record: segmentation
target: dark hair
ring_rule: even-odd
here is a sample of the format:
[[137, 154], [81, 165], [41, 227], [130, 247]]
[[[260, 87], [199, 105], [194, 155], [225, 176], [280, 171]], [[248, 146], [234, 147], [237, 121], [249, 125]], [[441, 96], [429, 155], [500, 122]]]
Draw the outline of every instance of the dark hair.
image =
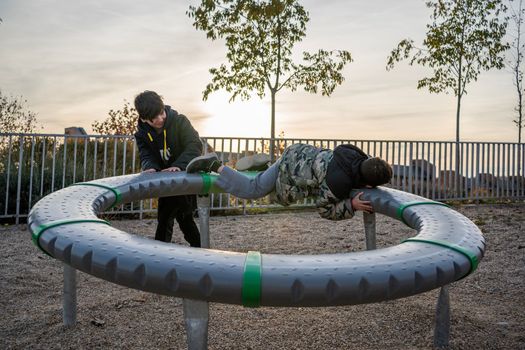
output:
[[139, 115], [139, 119], [151, 120], [158, 116], [164, 108], [164, 104], [162, 100], [162, 97], [155, 92], [146, 90], [136, 96], [134, 102], [135, 108]]
[[366, 159], [361, 165], [362, 181], [367, 185], [374, 186], [374, 187], [388, 183], [392, 177], [392, 169], [390, 165], [379, 157]]

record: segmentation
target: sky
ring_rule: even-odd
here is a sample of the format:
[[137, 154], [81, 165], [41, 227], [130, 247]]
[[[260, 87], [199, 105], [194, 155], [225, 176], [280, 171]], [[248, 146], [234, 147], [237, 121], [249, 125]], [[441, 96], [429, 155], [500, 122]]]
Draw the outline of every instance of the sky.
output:
[[[165, 103], [188, 117], [201, 136], [236, 137], [270, 137], [270, 98], [260, 99], [256, 96], [249, 101], [228, 103], [229, 95], [225, 92], [214, 92], [207, 101], [202, 101], [202, 92], [211, 79], [208, 69], [226, 62], [224, 42], [207, 40], [204, 33], [193, 29], [192, 20], [185, 14], [189, 6], [199, 1], [163, 0], [135, 1], [115, 0], [98, 1], [41, 0], [0, 0], [0, 89], [3, 94], [24, 97], [30, 110], [35, 112], [46, 133], [63, 133], [64, 128], [72, 126], [84, 127], [90, 134], [92, 122], [107, 119], [109, 109], [122, 109], [125, 100], [131, 102], [138, 93], [145, 90], [154, 90], [163, 96]], [[329, 97], [301, 92], [280, 91], [277, 96], [276, 115], [276, 133], [284, 132], [285, 137], [333, 139], [455, 141], [456, 100], [453, 94], [431, 94], [426, 90], [417, 90], [417, 81], [431, 73], [427, 69], [400, 62], [391, 72], [385, 69], [387, 57], [400, 40], [411, 37], [418, 44], [422, 43], [431, 14], [422, 0], [375, 1], [341, 0], [305, 0], [301, 2], [310, 15], [306, 36], [293, 50], [297, 56], [306, 51], [342, 49], [350, 51], [354, 60], [344, 70], [345, 81]], [[516, 118], [514, 109], [517, 99], [510, 70], [495, 70], [481, 73], [478, 80], [467, 87], [468, 93], [462, 100], [461, 141], [479, 141], [517, 142], [518, 129], [512, 120]]]

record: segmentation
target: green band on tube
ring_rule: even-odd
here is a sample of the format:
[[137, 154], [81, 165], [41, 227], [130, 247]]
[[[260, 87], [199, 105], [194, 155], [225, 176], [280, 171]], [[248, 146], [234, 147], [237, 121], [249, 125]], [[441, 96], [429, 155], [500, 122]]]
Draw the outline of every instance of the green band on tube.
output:
[[459, 253], [465, 256], [470, 262], [470, 269], [468, 273], [463, 278], [467, 276], [476, 270], [479, 262], [477, 256], [472, 252], [458, 245], [449, 243], [444, 241], [432, 240], [413, 238], [408, 238], [401, 243], [408, 242], [415, 242], [426, 243], [436, 245], [450, 249]]
[[408, 226], [408, 224], [403, 217], [404, 210], [409, 207], [419, 205], [437, 205], [449, 207], [447, 204], [439, 202], [431, 201], [422, 201], [420, 202], [409, 202], [402, 205], [397, 209], [397, 217], [404, 223]]
[[117, 189], [109, 186], [97, 183], [91, 183], [82, 182], [78, 183], [75, 183], [70, 186], [77, 186], [81, 185], [86, 186], [92, 186], [102, 188], [109, 190], [113, 192], [115, 196], [115, 200], [114, 203], [108, 208], [111, 208], [117, 205], [121, 202], [122, 198], [121, 192]]
[[41, 250], [48, 255], [50, 255], [40, 246], [39, 239], [43, 232], [44, 232], [48, 229], [59, 226], [78, 223], [103, 223], [109, 225], [111, 224], [105, 220], [99, 219], [67, 219], [61, 220], [52, 221], [48, 223], [40, 225], [32, 232], [32, 240], [35, 245]]
[[211, 176], [207, 173], [200, 173], [201, 176], [203, 181], [203, 187], [201, 195], [202, 194], [208, 194], [210, 190], [212, 184], [212, 180]]
[[250, 251], [247, 254], [244, 268], [242, 290], [242, 302], [245, 307], [256, 307], [260, 306], [261, 292], [262, 264], [262, 258], [260, 252]]

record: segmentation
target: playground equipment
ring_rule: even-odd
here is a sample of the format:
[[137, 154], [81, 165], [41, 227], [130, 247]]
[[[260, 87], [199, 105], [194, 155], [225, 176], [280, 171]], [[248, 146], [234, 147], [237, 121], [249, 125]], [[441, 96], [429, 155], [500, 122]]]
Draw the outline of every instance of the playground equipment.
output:
[[[64, 262], [68, 266], [118, 284], [150, 292], [208, 302], [239, 304], [251, 307], [262, 306], [324, 306], [368, 303], [405, 297], [441, 287], [465, 277], [475, 270], [484, 253], [485, 245], [481, 232], [470, 220], [441, 203], [432, 201], [407, 193], [386, 188], [369, 189], [363, 190], [365, 199], [371, 201], [376, 212], [401, 220], [417, 231], [417, 235], [394, 247], [353, 253], [310, 255], [279, 255], [254, 252], [243, 253], [191, 248], [152, 240], [117, 230], [97, 217], [97, 213], [119, 204], [143, 199], [185, 194], [203, 194], [220, 191], [214, 184], [216, 177], [206, 174], [188, 174], [181, 172], [131, 175], [102, 179], [86, 183], [79, 183], [46, 196], [31, 209], [28, 222], [35, 244], [47, 254]], [[365, 227], [370, 233], [375, 225], [373, 216], [365, 215]], [[367, 249], [376, 248], [373, 234], [367, 237]], [[442, 298], [447, 299], [446, 290], [442, 290]]]

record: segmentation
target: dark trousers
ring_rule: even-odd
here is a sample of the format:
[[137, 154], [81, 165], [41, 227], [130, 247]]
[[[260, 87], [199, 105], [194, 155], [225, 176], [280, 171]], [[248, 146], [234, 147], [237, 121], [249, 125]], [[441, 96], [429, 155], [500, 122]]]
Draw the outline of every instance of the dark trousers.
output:
[[158, 223], [155, 236], [155, 240], [167, 242], [171, 242], [173, 233], [174, 221], [175, 219], [177, 221], [186, 241], [193, 247], [200, 247], [200, 233], [194, 221], [193, 216], [194, 210], [197, 208], [195, 195], [183, 195], [181, 196], [162, 197], [158, 199]]

